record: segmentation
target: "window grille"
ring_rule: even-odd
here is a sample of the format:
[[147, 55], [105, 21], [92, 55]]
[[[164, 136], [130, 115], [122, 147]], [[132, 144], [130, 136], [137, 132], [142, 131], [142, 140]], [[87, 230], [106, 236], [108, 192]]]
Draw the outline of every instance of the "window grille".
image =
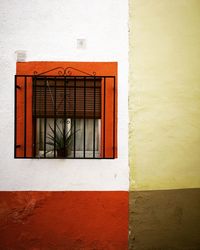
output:
[[97, 159], [112, 159], [116, 157], [116, 82], [115, 76], [87, 76], [89, 75], [67, 76], [54, 75], [49, 76], [33, 75], [15, 75], [15, 146], [14, 148], [15, 158], [48, 158]]

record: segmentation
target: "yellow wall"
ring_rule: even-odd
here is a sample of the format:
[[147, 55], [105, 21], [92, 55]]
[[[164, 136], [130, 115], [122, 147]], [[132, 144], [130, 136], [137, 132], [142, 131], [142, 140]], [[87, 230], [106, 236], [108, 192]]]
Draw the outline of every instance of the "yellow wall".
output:
[[161, 189], [184, 188], [200, 187], [200, 0], [130, 0], [130, 87], [129, 102], [130, 130], [129, 149], [131, 173], [131, 190]]

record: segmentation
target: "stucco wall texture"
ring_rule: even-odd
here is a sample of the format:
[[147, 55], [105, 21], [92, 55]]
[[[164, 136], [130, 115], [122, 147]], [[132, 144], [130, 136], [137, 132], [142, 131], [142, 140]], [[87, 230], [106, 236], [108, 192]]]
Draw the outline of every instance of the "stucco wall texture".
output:
[[130, 223], [129, 246], [129, 250], [200, 250], [200, 239], [199, 235], [200, 229], [200, 189], [178, 189], [176, 190], [168, 190], [146, 191], [138, 191], [130, 192], [129, 197], [130, 201], [129, 214]]
[[[128, 150], [127, 138], [128, 106], [127, 100], [128, 86], [128, 1], [113, 0], [85, 1], [76, 0], [30, 1], [11, 1], [1, 0], [0, 7], [1, 42], [0, 47], [1, 56], [0, 95], [1, 106], [0, 135], [1, 139], [0, 162], [0, 250], [47, 250], [51, 249], [68, 250], [126, 250], [128, 246]], [[130, 189], [135, 191], [130, 193], [130, 249], [139, 250], [199, 249], [198, 233], [199, 229], [199, 191], [195, 189], [187, 192], [175, 192], [175, 188], [200, 188], [199, 166], [200, 162], [200, 73], [199, 69], [200, 47], [200, 0], [130, 0], [129, 12], [130, 16], [130, 53], [129, 104], [130, 126], [129, 143]], [[13, 159], [14, 123], [13, 92], [16, 60], [13, 52], [23, 49], [27, 51], [27, 61], [118, 61], [118, 73], [119, 87], [118, 126], [119, 158], [113, 161], [51, 161], [21, 160], [17, 161]], [[77, 38], [86, 38], [86, 49], [77, 50], [76, 43]], [[154, 191], [159, 189], [172, 189], [169, 191]], [[43, 190], [43, 192], [33, 192], [29, 190]]]
[[0, 249], [3, 250], [106, 250], [124, 250], [128, 249], [128, 192], [85, 192], [68, 192], [27, 192], [0, 192]]
[[199, 169], [200, 161], [200, 74], [199, 66], [200, 50], [200, 0], [130, 0], [130, 50], [129, 57], [130, 65], [129, 108], [130, 122], [129, 145], [130, 179], [130, 186], [131, 190], [148, 190], [182, 188], [196, 188], [200, 187], [200, 173]]
[[[128, 191], [129, 186], [128, 147], [128, 0], [98, 0], [94, 1], [88, 0], [51, 0], [28, 0], [12, 1], [0, 0], [0, 28], [1, 32], [0, 37], [0, 63], [1, 67], [0, 82], [1, 87], [0, 92], [0, 113], [1, 117], [0, 122], [0, 171], [1, 175], [0, 182], [0, 190], [20, 191], [29, 190], [64, 191], [97, 190], [124, 190]], [[33, 160], [14, 159], [14, 76], [16, 72], [16, 52], [20, 50], [26, 50], [26, 61], [79, 62], [118, 62], [118, 99], [120, 103], [118, 107], [118, 158], [112, 161], [108, 160], [70, 160], [65, 161]], [[77, 39], [85, 39], [86, 46], [83, 48], [78, 48], [77, 43]]]
[[[24, 0], [16, 1], [0, 0], [0, 63], [1, 67], [0, 84], [0, 178], [0, 250], [106, 250], [126, 250], [128, 246], [128, 195], [129, 181], [128, 174], [129, 170], [128, 163], [128, 0], [66, 0]], [[14, 76], [16, 72], [16, 54], [23, 49], [26, 53], [26, 62], [118, 62], [118, 99], [120, 103], [118, 107], [118, 157], [113, 160], [81, 160], [77, 159], [59, 160], [14, 159]], [[77, 43], [78, 39], [84, 39], [86, 46], [79, 48]], [[85, 71], [91, 73], [90, 68]]]

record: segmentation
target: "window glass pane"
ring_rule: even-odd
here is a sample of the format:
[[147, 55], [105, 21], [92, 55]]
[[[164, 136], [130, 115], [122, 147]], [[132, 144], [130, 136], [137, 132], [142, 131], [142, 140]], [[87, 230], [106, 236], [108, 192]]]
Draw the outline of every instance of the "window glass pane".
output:
[[[95, 119], [95, 147], [93, 147], [94, 145], [94, 119], [86, 119], [85, 122], [85, 156], [88, 157], [93, 157], [93, 149], [95, 149], [95, 157], [99, 157], [100, 153], [100, 128], [101, 120], [99, 119]], [[84, 119], [76, 119], [76, 132], [77, 130], [76, 137], [76, 156], [81, 157], [83, 157], [84, 153], [83, 154], [84, 148]], [[71, 123], [74, 125], [74, 122]]]
[[[55, 119], [53, 118], [46, 118], [46, 157], [54, 157], [54, 144], [55, 146], [56, 154], [55, 156], [57, 156], [58, 152], [59, 149], [64, 148], [64, 129], [65, 131], [65, 147], [70, 149], [71, 151], [72, 147], [72, 141], [70, 142], [69, 143], [67, 139], [71, 136], [72, 131], [71, 130], [71, 119], [66, 119], [65, 128], [64, 127], [64, 120], [62, 119], [56, 119], [56, 122], [54, 126], [54, 123]], [[45, 125], [44, 118], [37, 118], [37, 127], [36, 132], [37, 130], [36, 141], [36, 146], [37, 144], [36, 151], [36, 156], [44, 157], [44, 137]], [[55, 136], [54, 134], [55, 131]], [[55, 140], [55, 144], [54, 143]]]
[[[46, 157], [54, 157], [54, 140], [56, 140], [55, 145], [55, 157], [59, 156], [58, 155], [58, 151], [64, 144], [64, 121], [62, 118], [56, 119], [56, 126], [55, 130], [54, 129], [54, 124], [55, 118], [46, 118]], [[94, 119], [85, 119], [85, 157], [89, 157], [93, 158], [93, 148], [95, 152], [95, 157], [100, 157], [100, 134], [101, 128], [100, 129], [101, 122], [100, 118], [95, 120], [95, 148], [94, 145]], [[76, 130], [75, 134], [76, 140], [76, 157], [84, 157], [84, 119], [76, 119]], [[44, 124], [45, 126], [44, 118], [37, 118], [37, 125], [36, 132], [37, 130], [36, 139], [36, 156], [40, 157], [44, 157], [44, 136], [45, 138], [44, 131], [45, 131]], [[74, 120], [66, 119], [65, 132], [66, 132], [65, 145], [67, 149], [66, 156], [73, 157], [74, 141]], [[67, 138], [72, 137], [68, 144]], [[55, 134], [57, 136], [54, 136], [54, 130]]]

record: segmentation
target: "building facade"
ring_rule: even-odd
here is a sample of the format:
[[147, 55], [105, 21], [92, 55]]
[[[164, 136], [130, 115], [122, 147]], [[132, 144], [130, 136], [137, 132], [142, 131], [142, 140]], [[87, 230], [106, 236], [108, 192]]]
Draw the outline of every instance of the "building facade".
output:
[[[0, 249], [24, 249], [95, 250], [200, 249], [200, 242], [198, 234], [200, 230], [200, 203], [199, 199], [200, 175], [199, 166], [200, 122], [200, 75], [199, 71], [200, 39], [200, 5], [198, 0], [182, 1], [152, 0], [118, 1], [110, 0], [92, 1], [88, 0], [50, 1], [4, 1], [0, 1], [1, 51], [0, 99], [1, 103], [0, 137], [1, 141], [0, 160]], [[58, 157], [57, 143], [54, 139], [52, 150], [47, 147], [47, 136], [56, 125], [62, 119], [77, 125], [79, 133], [74, 129], [72, 148], [68, 156]], [[115, 84], [109, 81], [106, 77], [114, 77]], [[95, 159], [75, 159], [80, 158], [97, 158]], [[69, 128], [64, 126], [64, 131]]]
[[129, 132], [130, 193], [130, 249], [199, 249], [200, 243], [198, 233], [200, 229], [200, 219], [199, 215], [200, 203], [199, 197], [200, 175], [199, 165], [200, 161], [199, 151], [200, 139], [199, 129], [200, 125], [200, 74], [199, 70], [200, 38], [199, 30], [200, 26], [200, 1], [184, 1], [152, 0], [144, 1], [130, 1], [130, 47], [129, 60], [130, 64], [129, 79], [129, 113], [130, 117]]

